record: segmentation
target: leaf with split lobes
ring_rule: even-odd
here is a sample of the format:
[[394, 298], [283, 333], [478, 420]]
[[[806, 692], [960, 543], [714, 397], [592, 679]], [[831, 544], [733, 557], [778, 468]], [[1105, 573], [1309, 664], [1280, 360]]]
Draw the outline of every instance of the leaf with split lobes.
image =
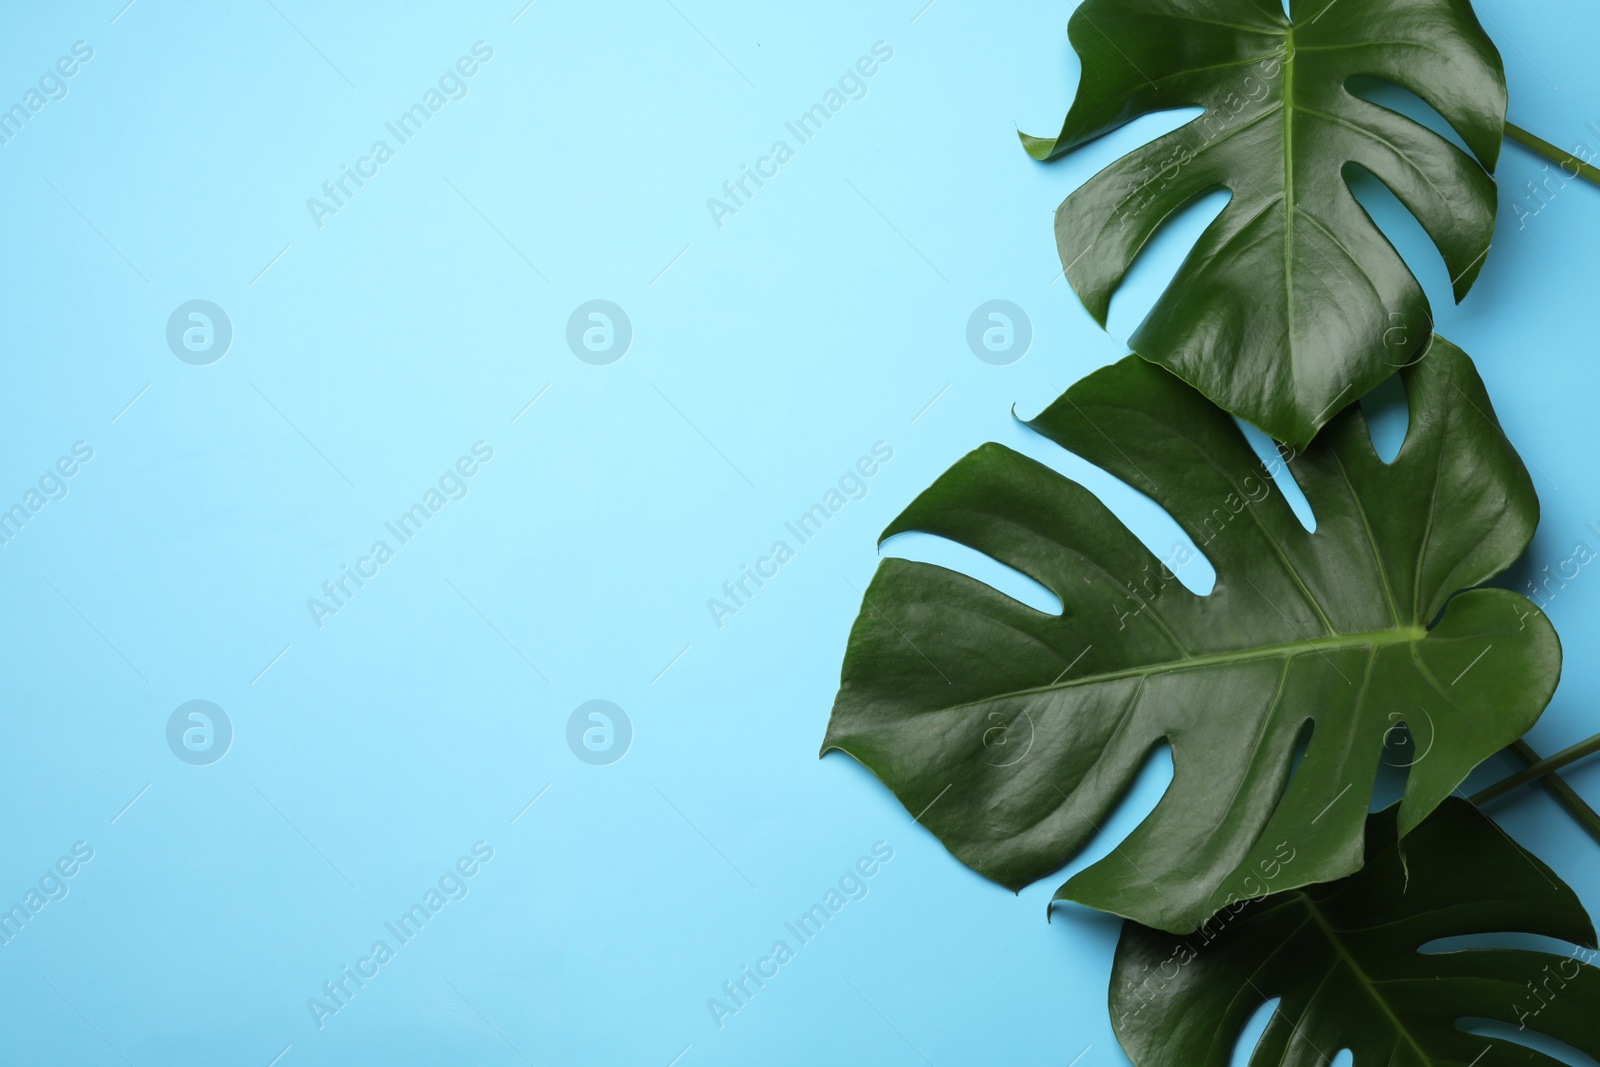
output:
[[[1337, 1049], [1350, 1049], [1357, 1067], [1383, 1063], [1395, 1067], [1562, 1067], [1561, 1063], [1520, 1043], [1464, 1032], [1456, 1020], [1470, 1017], [1517, 1024], [1518, 1032], [1545, 1034], [1591, 1056], [1600, 1056], [1600, 969], [1587, 965], [1595, 956], [1595, 928], [1574, 891], [1467, 802], [1450, 798], [1403, 842], [1397, 838], [1394, 808], [1370, 816], [1366, 862], [1360, 873], [1332, 884], [1251, 899], [1214, 917], [1199, 933], [1181, 937], [1125, 923], [1111, 975], [1110, 1010], [1118, 1039], [1136, 1067], [1226, 1067], [1250, 1016], [1271, 998], [1281, 999], [1249, 1057], [1250, 1067], [1321, 1067]], [[1521, 949], [1483, 947], [1423, 952], [1424, 947], [1448, 937], [1511, 933], [1537, 935], [1582, 946], [1567, 956]]]
[[[1022, 137], [1034, 158], [1050, 159], [1152, 112], [1199, 105], [1205, 114], [1115, 161], [1070, 196], [1057, 212], [1057, 239], [1067, 279], [1102, 327], [1114, 293], [1153, 233], [1197, 197], [1222, 187], [1232, 194], [1129, 343], [1133, 351], [1166, 367], [1227, 410], [1280, 439], [1302, 445], [1339, 409], [1358, 399], [1422, 349], [1433, 324], [1428, 302], [1417, 280], [1351, 192], [1345, 172], [1359, 167], [1386, 185], [1422, 225], [1445, 260], [1457, 301], [1470, 289], [1490, 250], [1497, 202], [1492, 170], [1501, 145], [1507, 97], [1501, 59], [1465, 0], [1291, 0], [1289, 18], [1278, 0], [1086, 0], [1070, 19], [1069, 37], [1083, 64], [1079, 90], [1057, 138]], [[1358, 97], [1347, 86], [1354, 77], [1379, 77], [1411, 91], [1438, 110], [1478, 160], [1412, 119]]]
[[[1154, 747], [1170, 743], [1175, 776], [1158, 806], [1115, 851], [1070, 879], [1057, 896], [1171, 931], [1192, 930], [1224, 903], [1230, 882], [1274, 859], [1285, 841], [1297, 852], [1285, 888], [1343, 877], [1361, 864], [1362, 829], [1386, 734], [1405, 721], [1424, 750], [1411, 768], [1398, 820], [1402, 834], [1418, 824], [1483, 760], [1523, 734], [1544, 710], [1560, 673], [1560, 646], [1546, 618], [1519, 594], [1476, 587], [1512, 564], [1530, 541], [1539, 509], [1529, 477], [1496, 423], [1480, 378], [1464, 352], [1437, 338], [1425, 358], [1405, 371], [1410, 429], [1392, 464], [1376, 456], [1360, 406], [1349, 407], [1288, 467], [1317, 517], [1314, 534], [1298, 522], [1232, 419], [1163, 369], [1131, 356], [1078, 382], [1028, 426], [1135, 487], [1163, 506], [1212, 561], [1217, 579], [1210, 595], [1190, 594], [1088, 490], [1019, 453], [990, 443], [967, 455], [912, 503], [883, 534], [922, 530], [975, 549], [1041, 583], [1065, 605], [1060, 616], [1032, 609], [969, 577], [930, 565], [888, 558], [878, 568], [851, 633], [823, 752], [838, 748], [865, 763], [958, 858], [993, 880], [1017, 889], [1060, 868], [1094, 837]], [[1298, 767], [1293, 756], [1305, 730], [1311, 733]]]

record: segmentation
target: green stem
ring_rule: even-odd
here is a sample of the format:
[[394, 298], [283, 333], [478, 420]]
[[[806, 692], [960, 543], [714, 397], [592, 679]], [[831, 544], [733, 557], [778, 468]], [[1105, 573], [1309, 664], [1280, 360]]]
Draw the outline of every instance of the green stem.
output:
[[[1536, 153], [1550, 160], [1570, 176], [1580, 175], [1593, 184], [1600, 186], [1600, 169], [1588, 163], [1523, 129], [1507, 121], [1505, 125], [1506, 136]], [[1576, 172], [1567, 170], [1568, 165], [1575, 166]]]
[[[1600, 842], [1600, 817], [1565, 780], [1555, 773], [1546, 773], [1539, 782], [1599, 844]], [[1512, 747], [1513, 751], [1531, 768], [1543, 762], [1536, 751], [1520, 739]]]
[[[1535, 755], [1529, 766], [1474, 795], [1470, 800], [1480, 806], [1525, 784], [1600, 751], [1600, 733], [1565, 749], [1548, 758], [1540, 759]], [[1534, 751], [1524, 743], [1518, 742], [1522, 750], [1512, 747], [1520, 757]]]
[[1590, 835], [1600, 842], [1600, 816], [1555, 771], [1600, 751], [1600, 734], [1578, 743], [1548, 758], [1542, 758], [1524, 741], [1514, 742], [1510, 750], [1525, 764], [1525, 768], [1471, 797], [1473, 803], [1481, 806], [1531, 781], [1538, 780]]

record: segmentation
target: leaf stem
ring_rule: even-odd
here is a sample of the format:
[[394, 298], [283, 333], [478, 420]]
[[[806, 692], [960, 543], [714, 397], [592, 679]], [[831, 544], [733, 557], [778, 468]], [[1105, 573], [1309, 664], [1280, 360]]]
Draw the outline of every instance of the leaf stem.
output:
[[[1578, 158], [1575, 154], [1569, 153], [1525, 130], [1507, 121], [1504, 128], [1506, 136], [1539, 155], [1548, 159], [1570, 177], [1580, 175], [1591, 183], [1600, 186], [1600, 169]], [[1566, 169], [1569, 163], [1577, 168], [1575, 174]]]
[[1600, 751], [1600, 733], [1546, 758], [1541, 758], [1534, 749], [1521, 739], [1509, 748], [1526, 765], [1524, 769], [1477, 793], [1470, 800], [1480, 807], [1532, 781], [1539, 780], [1595, 840], [1600, 843], [1600, 816], [1562, 779], [1554, 772]]
[[[1540, 779], [1541, 783], [1595, 841], [1600, 844], [1600, 817], [1567, 782], [1556, 773], [1548, 773]], [[1519, 740], [1511, 748], [1531, 768], [1543, 762], [1535, 751], [1525, 741]]]
[[1511, 747], [1529, 766], [1480, 792], [1471, 798], [1474, 803], [1481, 805], [1521, 786], [1600, 751], [1600, 733], [1573, 745], [1547, 758], [1540, 759], [1532, 748], [1520, 740]]

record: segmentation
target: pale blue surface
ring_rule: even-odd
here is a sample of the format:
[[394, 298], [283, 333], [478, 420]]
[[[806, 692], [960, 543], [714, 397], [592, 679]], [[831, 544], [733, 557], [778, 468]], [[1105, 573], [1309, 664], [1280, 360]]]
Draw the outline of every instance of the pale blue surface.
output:
[[[7, 772], [0, 787], [0, 898], [11, 903], [79, 840], [95, 855], [0, 953], [0, 1059], [14, 1063], [299, 1064], [817, 1064], [1122, 1064], [1103, 1005], [1116, 923], [1078, 911], [1043, 920], [1053, 878], [1015, 896], [962, 869], [859, 765], [815, 756], [878, 529], [951, 461], [987, 439], [1051, 455], [1010, 421], [1114, 358], [1204, 217], [1169, 231], [1116, 303], [1107, 337], [1057, 277], [1050, 212], [1086, 176], [1173, 119], [1151, 118], [1050, 168], [1026, 159], [1013, 132], [1057, 129], [1077, 76], [1060, 4], [803, 4], [780, 9], [698, 0], [628, 4], [504, 3], [314, 5], [114, 0], [67, 9], [9, 4], [0, 52], [0, 99], [16, 99], [80, 39], [95, 55], [0, 153], [7, 233], [0, 301], [6, 327], [0, 497], [9, 506], [79, 440], [95, 455], [0, 553]], [[1594, 301], [1600, 190], [1572, 184], [1521, 229], [1510, 204], [1541, 163], [1507, 144], [1500, 236], [1463, 309], [1415, 224], [1369, 197], [1428, 287], [1443, 331], [1476, 357], [1510, 437], [1535, 470], [1545, 514], [1527, 575], [1600, 538], [1595, 441]], [[1481, 3], [1513, 84], [1512, 118], [1559, 142], [1600, 144], [1600, 74], [1591, 55], [1600, 15], [1586, 0]], [[1549, 606], [1568, 651], [1566, 678], [1533, 741], [1548, 752], [1596, 730], [1600, 575], [1587, 568]], [[494, 58], [320, 230], [304, 203], [480, 39]], [[495, 457], [321, 630], [305, 604], [479, 440]], [[879, 840], [894, 859], [721, 1030], [705, 1006]], [[879, 440], [892, 460], [720, 630], [705, 605]], [[480, 839], [495, 857], [320, 1030], [306, 1005]], [[705, 204], [880, 40], [894, 57], [719, 230]], [[1600, 853], [1538, 794], [1503, 804], [1504, 824], [1600, 906]], [[567, 716], [589, 699], [614, 700], [633, 720], [632, 751], [611, 767], [584, 764], [566, 746]], [[1025, 307], [1035, 332], [1029, 354], [1008, 367], [977, 360], [963, 338], [970, 311], [997, 297]], [[163, 336], [172, 309], [197, 297], [226, 308], [235, 336], [222, 361], [195, 367], [174, 357]], [[166, 747], [168, 715], [193, 698], [225, 708], [236, 736], [220, 763], [190, 767]], [[565, 345], [568, 314], [596, 297], [626, 308], [635, 338], [619, 363], [591, 366]], [[1051, 458], [1103, 494], [1159, 554], [1179, 538], [1150, 503], [1073, 459]], [[1106, 852], [1160, 793], [1159, 765], [1075, 869]], [[1600, 801], [1600, 768], [1570, 778]]]

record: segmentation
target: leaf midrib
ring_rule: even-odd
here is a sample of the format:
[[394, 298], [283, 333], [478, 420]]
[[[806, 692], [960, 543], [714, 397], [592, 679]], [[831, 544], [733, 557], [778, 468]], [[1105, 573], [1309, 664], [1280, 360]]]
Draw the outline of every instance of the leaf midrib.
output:
[[999, 693], [935, 710], [952, 711], [989, 704], [997, 700], [1056, 692], [1080, 686], [1148, 676], [1160, 673], [1266, 660], [1282, 656], [1293, 657], [1309, 653], [1415, 643], [1429, 636], [1425, 627], [1412, 626], [1350, 634], [1342, 634], [1315, 640], [1304, 640], [1235, 651], [1164, 661], [1086, 676], [1068, 681]]
[[1285, 56], [1282, 62], [1284, 74], [1282, 92], [1284, 131], [1284, 201], [1285, 207], [1283, 280], [1285, 297], [1285, 342], [1290, 351], [1290, 368], [1294, 369], [1293, 351], [1295, 347], [1293, 256], [1293, 233], [1296, 209], [1295, 192], [1293, 127], [1294, 123], [1294, 107], [1293, 94], [1295, 46], [1292, 26], [1285, 32]]
[[1333, 926], [1308, 894], [1298, 893], [1311, 920], [1315, 922], [1336, 954], [1391, 1023], [1396, 1033], [1416, 1052], [1422, 1063], [1431, 1065], [1437, 1062], [1418, 1042], [1384, 997], [1380, 995], [1373, 981], [1346, 948], [1339, 936], [1340, 932]]

